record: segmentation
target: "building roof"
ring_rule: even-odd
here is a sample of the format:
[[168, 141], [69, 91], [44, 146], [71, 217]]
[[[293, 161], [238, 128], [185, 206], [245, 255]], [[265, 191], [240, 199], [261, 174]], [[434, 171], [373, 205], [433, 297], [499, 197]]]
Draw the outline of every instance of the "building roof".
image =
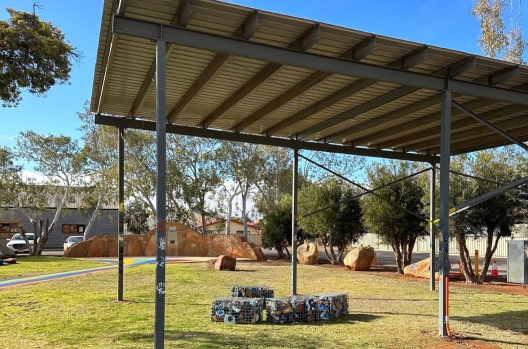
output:
[[458, 154], [512, 143], [476, 120], [470, 113], [476, 114], [522, 141], [528, 140], [528, 67], [448, 49], [403, 40], [211, 0], [126, 0], [105, 0], [90, 109], [97, 114], [97, 122], [129, 127], [152, 129], [156, 114], [155, 71], [155, 40], [167, 40], [166, 105], [169, 132], [282, 146], [392, 158], [437, 162], [440, 150], [441, 90], [452, 90], [451, 154]]

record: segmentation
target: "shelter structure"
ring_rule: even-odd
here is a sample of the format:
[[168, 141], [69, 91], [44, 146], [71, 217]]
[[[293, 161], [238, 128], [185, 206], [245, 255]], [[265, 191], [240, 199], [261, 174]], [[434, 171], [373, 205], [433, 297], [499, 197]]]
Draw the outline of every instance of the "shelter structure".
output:
[[[447, 49], [397, 39], [211, 0], [105, 0], [90, 109], [96, 114], [96, 123], [117, 126], [120, 130], [120, 162], [122, 166], [122, 128], [156, 130], [158, 170], [157, 199], [158, 247], [156, 280], [155, 348], [163, 348], [165, 299], [164, 239], [165, 203], [165, 161], [166, 132], [172, 132], [187, 135], [287, 147], [294, 150], [293, 216], [292, 235], [296, 236], [297, 182], [298, 150], [305, 149], [440, 164], [440, 214], [438, 226], [441, 235], [439, 275], [447, 275], [449, 220], [449, 164], [451, 155], [515, 143], [528, 149], [522, 142], [528, 140], [528, 67]], [[447, 329], [445, 280], [441, 278], [439, 289], [439, 334], [445, 336]], [[296, 263], [292, 258], [292, 294], [296, 293]], [[120, 186], [120, 213], [122, 217], [123, 194]]]

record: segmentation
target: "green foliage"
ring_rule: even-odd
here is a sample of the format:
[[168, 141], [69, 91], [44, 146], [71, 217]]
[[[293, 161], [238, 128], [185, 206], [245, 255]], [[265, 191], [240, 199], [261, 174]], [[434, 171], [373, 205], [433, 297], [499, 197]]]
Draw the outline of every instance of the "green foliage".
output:
[[[417, 239], [427, 234], [425, 220], [419, 216], [424, 216], [424, 209], [423, 198], [425, 194], [416, 177], [409, 178], [376, 191], [376, 195], [371, 194], [365, 197], [363, 204], [364, 210], [364, 222], [369, 232], [378, 235], [383, 242], [392, 246], [396, 259], [399, 273], [403, 273], [403, 268], [411, 262], [413, 248]], [[374, 189], [410, 175], [416, 171], [416, 166], [408, 162], [400, 161], [388, 161], [381, 164], [375, 163], [368, 171], [369, 187]]]
[[[318, 183], [314, 183], [301, 190], [299, 194], [299, 224], [307, 236], [316, 237], [320, 238], [324, 244], [325, 251], [331, 263], [335, 264], [341, 262], [346, 245], [352, 242], [356, 242], [365, 232], [362, 220], [362, 210], [358, 197], [357, 199], [358, 192], [345, 182], [335, 179], [331, 179]], [[333, 249], [334, 245], [338, 247], [338, 255], [336, 256]], [[329, 249], [325, 248], [328, 244]]]
[[206, 222], [207, 217], [214, 215], [208, 201], [220, 184], [221, 180], [219, 174], [217, 157], [218, 158], [219, 141], [193, 137], [174, 135], [169, 135], [168, 141], [167, 170], [167, 188], [169, 208], [168, 215], [173, 218], [191, 225], [204, 232], [206, 227], [202, 224], [197, 224], [194, 213], [200, 213], [200, 222]]
[[16, 201], [17, 191], [18, 193], [17, 186], [21, 184], [21, 173], [22, 167], [19, 165], [15, 165], [15, 155], [13, 151], [6, 147], [0, 147], [0, 207], [14, 206], [12, 204]]
[[262, 246], [265, 248], [275, 248], [279, 254], [280, 257], [284, 257], [284, 251], [291, 242], [292, 222], [292, 197], [289, 195], [284, 195], [279, 202], [276, 202], [273, 206], [269, 207], [263, 212], [264, 216], [262, 222], [263, 226], [262, 237]]
[[18, 105], [22, 98], [21, 96], [22, 90], [27, 89], [30, 93], [40, 95], [44, 94], [56, 83], [65, 83], [69, 80], [72, 62], [78, 59], [80, 55], [73, 46], [66, 42], [65, 37], [61, 30], [50, 23], [42, 21], [34, 14], [18, 11], [8, 8], [7, 11], [11, 18], [7, 21], [0, 21], [0, 78], [0, 97], [3, 107]]
[[[502, 237], [511, 235], [511, 230], [515, 222], [521, 219], [527, 207], [526, 195], [517, 188], [500, 194], [455, 215], [451, 219], [450, 231], [455, 238], [459, 248], [459, 256], [462, 263], [467, 281], [473, 283], [482, 283], [487, 271], [493, 255], [497, 247], [498, 240]], [[524, 175], [518, 169], [519, 157], [512, 146], [483, 151], [457, 159], [452, 163], [452, 168], [463, 169], [464, 172], [480, 179], [476, 179], [452, 175], [450, 184], [452, 207], [465, 201], [493, 191], [506, 183], [511, 182]], [[486, 236], [486, 249], [482, 254], [484, 263], [481, 275], [476, 275], [471, 266], [471, 259], [472, 251], [468, 251], [466, 244], [466, 238]]]
[[[521, 2], [519, 0], [517, 19], [515, 25], [513, 2], [504, 0], [476, 0], [474, 8], [472, 10], [472, 14], [478, 18], [480, 22], [481, 35], [478, 40], [478, 42], [485, 54], [493, 58], [497, 58], [500, 54], [504, 54], [503, 60], [524, 64], [523, 54], [526, 48], [527, 44], [522, 35], [523, 31], [522, 26]], [[506, 17], [505, 9], [510, 6], [509, 26], [508, 30], [504, 23], [503, 17]]]

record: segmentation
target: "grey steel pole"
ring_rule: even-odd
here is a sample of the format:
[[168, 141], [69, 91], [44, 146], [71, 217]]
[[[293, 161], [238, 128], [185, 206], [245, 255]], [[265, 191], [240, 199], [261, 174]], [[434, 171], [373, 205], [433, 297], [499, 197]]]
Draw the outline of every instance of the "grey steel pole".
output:
[[164, 349], [165, 314], [165, 292], [166, 288], [165, 281], [166, 233], [166, 65], [165, 60], [166, 52], [166, 42], [159, 39], [156, 43], [156, 136], [157, 166], [156, 199], [157, 224], [156, 239], [157, 243], [156, 254], [155, 306], [155, 349]]
[[448, 277], [449, 259], [449, 192], [450, 160], [450, 142], [451, 120], [451, 92], [446, 90], [442, 92], [441, 129], [441, 143], [440, 166], [440, 208], [439, 227], [441, 234], [439, 264], [439, 336], [447, 336], [447, 299], [448, 295], [446, 286], [445, 277]]
[[433, 291], [435, 290], [435, 283], [436, 261], [436, 253], [435, 222], [435, 213], [436, 209], [435, 205], [436, 199], [436, 183], [435, 185], [436, 177], [436, 171], [435, 164], [431, 164], [430, 183], [430, 210], [429, 214], [430, 242], [430, 290]]
[[124, 270], [123, 262], [124, 240], [124, 130], [121, 126], [118, 130], [118, 199], [119, 203], [118, 212], [118, 289], [117, 294], [118, 301], [123, 301], [123, 268]]
[[293, 296], [297, 294], [297, 234], [297, 206], [298, 178], [298, 149], [294, 149], [293, 164], [293, 170], [292, 193], [292, 256], [291, 254], [292, 262], [292, 279], [291, 292]]

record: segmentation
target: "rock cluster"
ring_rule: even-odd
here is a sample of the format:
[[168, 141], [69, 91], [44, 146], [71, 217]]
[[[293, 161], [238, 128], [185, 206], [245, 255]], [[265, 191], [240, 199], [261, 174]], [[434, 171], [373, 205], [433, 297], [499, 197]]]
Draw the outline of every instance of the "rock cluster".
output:
[[[220, 255], [224, 255], [236, 258], [248, 258], [258, 260], [267, 260], [260, 247], [242, 240], [241, 237], [234, 235], [202, 235], [180, 223], [176, 222], [167, 222], [168, 237], [165, 244], [166, 256], [204, 256], [216, 257]], [[115, 257], [118, 253], [118, 242], [117, 235], [113, 236], [96, 236], [82, 242], [72, 245], [64, 254], [65, 257]], [[156, 256], [156, 231], [151, 231], [144, 235], [126, 235], [124, 238], [124, 256]]]

